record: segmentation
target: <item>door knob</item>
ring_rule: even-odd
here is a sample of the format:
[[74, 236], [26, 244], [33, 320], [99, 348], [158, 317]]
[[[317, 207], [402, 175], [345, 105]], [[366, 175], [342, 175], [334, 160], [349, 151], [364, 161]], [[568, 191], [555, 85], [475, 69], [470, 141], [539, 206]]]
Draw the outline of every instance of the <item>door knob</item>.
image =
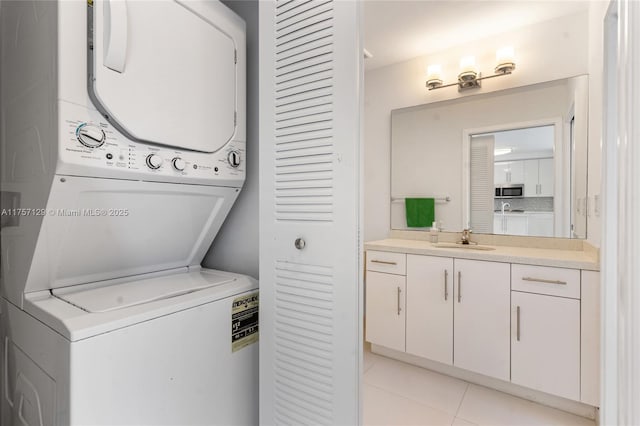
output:
[[297, 238], [294, 243], [294, 246], [299, 250], [301, 250], [305, 248], [306, 244], [305, 240], [301, 238]]

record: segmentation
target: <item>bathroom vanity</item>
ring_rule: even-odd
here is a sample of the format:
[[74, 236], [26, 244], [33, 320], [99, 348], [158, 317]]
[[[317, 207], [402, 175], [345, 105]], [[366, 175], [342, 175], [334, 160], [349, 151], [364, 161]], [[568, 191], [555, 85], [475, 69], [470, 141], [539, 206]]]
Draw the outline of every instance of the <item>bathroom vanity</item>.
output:
[[[583, 240], [529, 238], [488, 235], [472, 236], [480, 245], [463, 246], [456, 244], [458, 233], [441, 233], [440, 243], [431, 244], [421, 232], [392, 231], [390, 239], [366, 243], [366, 340], [371, 342], [373, 352], [422, 366], [523, 397], [587, 415], [599, 404], [599, 290], [598, 251]], [[573, 406], [567, 400], [581, 403]]]

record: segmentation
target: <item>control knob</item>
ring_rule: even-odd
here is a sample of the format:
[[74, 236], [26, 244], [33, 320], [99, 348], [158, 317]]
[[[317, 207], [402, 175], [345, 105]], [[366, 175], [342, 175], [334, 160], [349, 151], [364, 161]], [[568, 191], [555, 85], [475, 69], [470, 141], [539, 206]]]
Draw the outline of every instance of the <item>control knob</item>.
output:
[[229, 152], [228, 157], [228, 162], [231, 167], [235, 168], [239, 167], [241, 160], [240, 154], [237, 150], [233, 150]]
[[147, 156], [146, 161], [147, 166], [152, 169], [159, 169], [163, 163], [163, 160], [161, 156], [156, 154], [151, 154]]
[[106, 137], [104, 132], [99, 126], [84, 123], [76, 129], [76, 136], [79, 142], [83, 145], [89, 148], [97, 148], [103, 145], [105, 142]]
[[184, 160], [179, 157], [175, 157], [172, 161], [172, 164], [175, 170], [180, 171], [184, 171], [186, 167], [186, 164]]

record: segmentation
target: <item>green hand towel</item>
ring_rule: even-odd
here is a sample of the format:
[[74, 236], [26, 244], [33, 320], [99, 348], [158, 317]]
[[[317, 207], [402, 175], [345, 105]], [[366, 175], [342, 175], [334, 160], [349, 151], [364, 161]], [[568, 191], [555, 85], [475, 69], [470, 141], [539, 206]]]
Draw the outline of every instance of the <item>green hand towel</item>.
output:
[[430, 227], [435, 219], [435, 202], [433, 198], [405, 198], [406, 217], [407, 227]]

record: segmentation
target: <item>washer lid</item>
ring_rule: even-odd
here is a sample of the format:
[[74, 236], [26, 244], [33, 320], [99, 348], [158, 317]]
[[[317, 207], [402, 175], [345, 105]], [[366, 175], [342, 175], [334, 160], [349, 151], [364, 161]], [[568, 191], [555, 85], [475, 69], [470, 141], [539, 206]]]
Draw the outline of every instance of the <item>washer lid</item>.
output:
[[89, 8], [89, 22], [93, 24], [93, 31], [89, 40], [89, 93], [95, 105], [108, 120], [130, 139], [203, 152], [215, 152], [225, 145], [234, 135], [236, 128], [238, 69], [236, 62], [236, 49], [244, 30], [243, 21], [230, 19], [229, 15], [204, 2], [157, 1], [95, 0]]
[[69, 288], [53, 289], [52, 295], [89, 313], [102, 313], [179, 296], [200, 290], [236, 281], [236, 277], [209, 271], [205, 274], [178, 274], [114, 284], [91, 288], [86, 285]]

